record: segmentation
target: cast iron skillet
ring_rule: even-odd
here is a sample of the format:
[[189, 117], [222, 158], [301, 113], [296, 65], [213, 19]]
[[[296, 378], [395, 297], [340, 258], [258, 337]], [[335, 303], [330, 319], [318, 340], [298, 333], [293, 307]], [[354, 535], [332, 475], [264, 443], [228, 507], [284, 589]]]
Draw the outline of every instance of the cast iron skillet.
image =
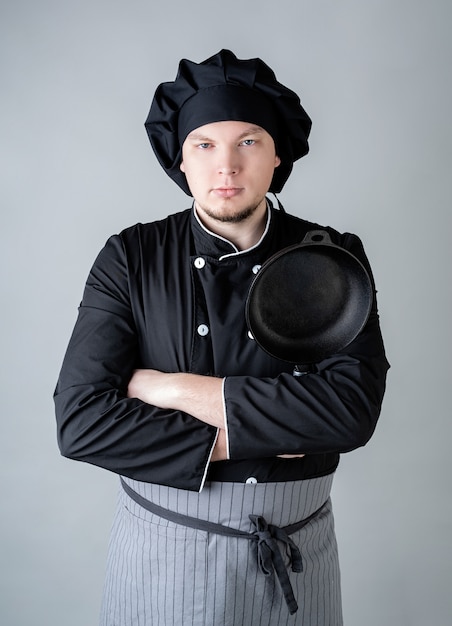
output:
[[262, 266], [251, 285], [246, 304], [246, 319], [249, 330], [261, 348], [274, 357], [296, 364], [314, 363], [343, 349], [357, 336], [367, 321], [372, 302], [372, 286], [368, 273], [360, 261], [348, 251], [332, 243], [329, 234], [322, 230], [309, 231], [301, 243], [285, 248], [273, 256]]

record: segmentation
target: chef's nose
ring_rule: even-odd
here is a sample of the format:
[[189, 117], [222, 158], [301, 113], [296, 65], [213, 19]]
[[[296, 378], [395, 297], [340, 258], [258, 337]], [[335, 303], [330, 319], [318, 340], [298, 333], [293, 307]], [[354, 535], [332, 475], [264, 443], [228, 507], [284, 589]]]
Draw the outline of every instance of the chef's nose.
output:
[[239, 169], [238, 156], [236, 152], [233, 148], [226, 148], [221, 151], [219, 155], [218, 168], [219, 173], [225, 175], [233, 175], [237, 173]]

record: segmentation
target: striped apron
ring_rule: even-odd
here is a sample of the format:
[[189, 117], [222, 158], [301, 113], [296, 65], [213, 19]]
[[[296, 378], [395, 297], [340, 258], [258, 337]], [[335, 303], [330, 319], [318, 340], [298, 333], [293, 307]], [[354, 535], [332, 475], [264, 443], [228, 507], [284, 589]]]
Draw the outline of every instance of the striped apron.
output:
[[[339, 570], [330, 495], [333, 474], [324, 477], [293, 482], [252, 484], [212, 482], [206, 484], [202, 492], [198, 493], [125, 479], [121, 489], [110, 542], [100, 624], [106, 626], [342, 626]], [[284, 561], [284, 577], [288, 579], [290, 590], [285, 589], [277, 568], [282, 553]], [[162, 516], [148, 510], [145, 502], [164, 509]], [[219, 524], [230, 529], [224, 534], [208, 524]], [[293, 591], [296, 609], [286, 598]], [[168, 519], [176, 512], [177, 523]], [[269, 527], [274, 535], [266, 541]], [[278, 553], [273, 560], [271, 546]]]

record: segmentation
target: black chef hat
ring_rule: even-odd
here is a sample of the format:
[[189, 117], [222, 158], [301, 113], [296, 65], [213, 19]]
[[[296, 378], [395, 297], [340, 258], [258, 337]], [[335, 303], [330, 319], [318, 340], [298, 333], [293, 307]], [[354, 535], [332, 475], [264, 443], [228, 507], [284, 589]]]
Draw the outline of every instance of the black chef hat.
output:
[[230, 50], [221, 50], [219, 53], [198, 64], [186, 59], [181, 60], [175, 81], [160, 84], [156, 91], [145, 125], [151, 144], [160, 163], [167, 173], [187, 194], [191, 195], [184, 173], [180, 169], [183, 142], [189, 133], [200, 126], [213, 122], [230, 120], [254, 123], [264, 128], [273, 137], [281, 163], [275, 170], [270, 189], [274, 194], [280, 192], [290, 174], [294, 161], [305, 155], [309, 151], [308, 138], [311, 127], [311, 120], [301, 105], [299, 97], [295, 93], [278, 82], [273, 71], [260, 59], [239, 60]]

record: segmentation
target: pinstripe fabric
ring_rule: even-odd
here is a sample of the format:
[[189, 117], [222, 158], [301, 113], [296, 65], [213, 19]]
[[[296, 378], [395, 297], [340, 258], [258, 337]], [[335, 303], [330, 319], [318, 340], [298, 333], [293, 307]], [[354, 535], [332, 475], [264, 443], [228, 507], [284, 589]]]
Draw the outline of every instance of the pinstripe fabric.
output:
[[290, 617], [276, 577], [265, 577], [258, 568], [255, 545], [247, 540], [216, 535], [178, 525], [151, 514], [133, 501], [121, 489], [111, 537], [100, 626], [342, 626], [339, 571], [333, 520], [329, 498], [333, 475], [324, 477], [302, 481], [248, 485], [239, 483], [208, 483], [200, 494], [126, 479], [127, 483], [145, 498], [161, 506], [177, 512], [251, 532], [250, 514], [262, 515], [270, 523], [280, 526], [289, 525], [308, 516], [328, 499], [327, 507], [314, 520], [291, 537], [300, 548], [303, 557], [304, 571], [298, 574], [290, 572], [290, 578], [299, 606], [298, 612]]

